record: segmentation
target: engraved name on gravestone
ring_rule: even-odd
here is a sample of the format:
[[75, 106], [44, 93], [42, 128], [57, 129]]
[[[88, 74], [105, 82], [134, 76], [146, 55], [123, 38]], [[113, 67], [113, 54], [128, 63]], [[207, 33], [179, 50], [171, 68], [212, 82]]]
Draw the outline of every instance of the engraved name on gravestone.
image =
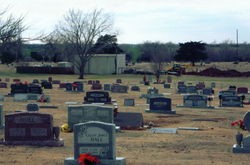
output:
[[248, 94], [248, 88], [246, 87], [241, 87], [237, 88], [237, 94]]
[[88, 122], [86, 123], [82, 123], [74, 125], [74, 159], [77, 159], [81, 153], [92, 153], [90, 154], [99, 157], [97, 158], [104, 159], [112, 159], [112, 160], [116, 158], [115, 143], [115, 126], [116, 125], [107, 123], [99, 122]]
[[124, 101], [124, 106], [135, 106], [135, 100], [130, 98], [125, 98]]
[[154, 97], [156, 98], [151, 98], [149, 102], [150, 102], [149, 108], [150, 109], [145, 111], [148, 112], [163, 113], [174, 114], [175, 114], [175, 113], [174, 109], [173, 111], [171, 105], [171, 100], [170, 98], [160, 97]]
[[84, 97], [84, 101], [85, 105], [87, 103], [101, 103], [110, 104], [111, 102], [111, 97], [109, 96], [109, 92], [105, 91], [88, 91], [87, 93], [86, 91], [86, 96]]
[[110, 91], [111, 90], [111, 86], [113, 85], [109, 84], [104, 84], [104, 90], [106, 91]]
[[52, 140], [53, 138], [53, 117], [49, 114], [34, 113], [26, 112], [21, 112], [17, 113], [9, 114], [5, 115], [5, 141], [31, 141], [48, 140]]
[[207, 107], [207, 96], [199, 95], [185, 95], [183, 98], [183, 102], [184, 106], [189, 107]]
[[68, 108], [68, 124], [72, 129], [74, 124], [83, 123], [90, 121], [97, 121], [109, 123], [113, 123], [114, 119], [114, 109], [111, 107], [105, 106], [101, 106], [89, 104], [85, 104], [87, 105], [69, 105]]
[[114, 93], [127, 93], [128, 89], [128, 86], [117, 84], [115, 84], [111, 86], [111, 91]]
[[221, 102], [220, 102], [222, 107], [241, 107], [243, 106], [242, 101], [242, 97], [240, 96], [234, 95], [236, 96], [222, 96], [221, 98]]

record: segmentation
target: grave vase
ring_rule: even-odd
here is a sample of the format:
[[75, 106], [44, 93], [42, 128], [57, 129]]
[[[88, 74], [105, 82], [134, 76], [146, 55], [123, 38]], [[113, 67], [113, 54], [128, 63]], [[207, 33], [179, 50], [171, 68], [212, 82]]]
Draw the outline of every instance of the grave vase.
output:
[[60, 130], [60, 128], [58, 127], [53, 127], [53, 134], [55, 138], [55, 140], [59, 140]]
[[236, 137], [236, 141], [237, 145], [241, 146], [241, 145], [243, 138], [243, 134], [239, 132], [237, 132]]

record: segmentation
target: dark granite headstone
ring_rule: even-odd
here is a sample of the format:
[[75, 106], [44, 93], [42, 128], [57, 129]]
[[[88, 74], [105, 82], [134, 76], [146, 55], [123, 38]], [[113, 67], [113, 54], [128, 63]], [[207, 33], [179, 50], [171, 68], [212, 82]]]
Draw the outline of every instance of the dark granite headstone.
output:
[[7, 88], [7, 83], [3, 82], [0, 82], [0, 88]]
[[39, 105], [35, 103], [31, 103], [27, 104], [27, 108], [26, 106], [27, 111], [39, 111]]
[[102, 84], [98, 83], [93, 83], [91, 89], [94, 90], [102, 90]]
[[27, 84], [23, 84], [19, 83], [17, 84], [11, 84], [11, 95], [17, 94], [20, 93], [28, 93], [28, 85]]
[[4, 105], [0, 104], [0, 129], [3, 128], [4, 123], [3, 125], [4, 122], [3, 119], [3, 106]]
[[29, 84], [28, 87], [28, 93], [41, 94], [42, 94], [42, 89], [40, 85], [36, 84]]
[[32, 83], [35, 84], [39, 84], [39, 80], [37, 79], [33, 79]]
[[42, 80], [41, 85], [44, 89], [52, 89], [53, 87], [51, 82], [47, 81], [43, 81]]
[[62, 82], [59, 80], [54, 80], [53, 79], [52, 84], [60, 84]]
[[114, 93], [127, 93], [128, 89], [128, 86], [117, 84], [115, 84], [111, 86], [111, 91]]
[[66, 83], [65, 86], [66, 91], [72, 91], [73, 89], [72, 83]]
[[154, 97], [149, 100], [150, 104], [149, 106], [149, 110], [146, 110], [146, 112], [164, 113], [173, 114], [175, 114], [175, 112], [176, 111], [172, 110], [171, 100], [170, 98], [160, 97]]
[[126, 112], [119, 112], [114, 119], [114, 121], [115, 125], [120, 126], [121, 129], [138, 129], [142, 128], [144, 124], [143, 117], [142, 113]]
[[177, 91], [177, 93], [187, 93], [187, 86], [184, 84], [178, 84]]
[[138, 86], [132, 86], [131, 89], [131, 91], [138, 91], [139, 92], [140, 91], [140, 87]]
[[4, 144], [17, 145], [29, 145], [50, 146], [63, 146], [64, 144], [63, 140], [59, 138], [60, 131], [59, 127], [54, 127], [53, 124], [53, 116], [49, 114], [34, 112], [19, 112], [17, 113], [9, 114], [5, 115], [5, 139]]
[[120, 84], [121, 82], [122, 84], [122, 80], [120, 79], [116, 79], [116, 83]]
[[248, 94], [248, 88], [246, 87], [238, 87], [237, 90], [237, 94]]
[[167, 85], [165, 82], [164, 87], [165, 88], [170, 88], [171, 86], [172, 85], [168, 83]]
[[197, 89], [196, 86], [187, 86], [186, 91], [186, 93], [197, 93]]
[[99, 103], [110, 104], [111, 102], [111, 97], [109, 96], [109, 92], [105, 91], [88, 91], [87, 93], [86, 91], [86, 96], [84, 97], [84, 101], [85, 105], [87, 103]]
[[205, 95], [213, 95], [214, 94], [214, 90], [211, 88], [205, 88], [202, 90], [202, 94]]

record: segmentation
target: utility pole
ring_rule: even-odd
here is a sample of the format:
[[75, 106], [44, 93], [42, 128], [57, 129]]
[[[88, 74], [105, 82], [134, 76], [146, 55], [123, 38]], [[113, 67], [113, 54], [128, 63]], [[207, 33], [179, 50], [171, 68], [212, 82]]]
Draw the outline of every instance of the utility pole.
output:
[[238, 42], [238, 29], [236, 29], [236, 56], [238, 59], [238, 45], [239, 47]]

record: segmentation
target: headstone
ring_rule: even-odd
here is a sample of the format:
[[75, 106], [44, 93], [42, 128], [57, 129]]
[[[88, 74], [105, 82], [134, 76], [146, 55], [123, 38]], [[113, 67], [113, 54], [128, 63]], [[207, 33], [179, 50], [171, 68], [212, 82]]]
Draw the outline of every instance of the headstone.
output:
[[172, 83], [172, 77], [171, 76], [167, 76], [167, 83]]
[[237, 94], [248, 94], [248, 88], [246, 87], [238, 87], [237, 90]]
[[20, 93], [28, 93], [28, 85], [27, 84], [23, 84], [19, 83], [20, 84], [11, 84], [11, 95], [12, 95]]
[[73, 91], [80, 92], [84, 92], [84, 87], [82, 82], [73, 82], [72, 87], [73, 87]]
[[66, 84], [68, 83], [60, 83], [59, 86], [59, 88], [66, 88]]
[[208, 107], [207, 104], [207, 96], [203, 95], [185, 95], [183, 98], [183, 105], [186, 107], [200, 108], [204, 108]]
[[0, 129], [3, 128], [4, 124], [3, 117], [3, 106], [4, 105], [0, 104]]
[[0, 101], [4, 101], [4, 95], [0, 94]]
[[164, 88], [170, 88], [171, 86], [171, 84], [164, 84]]
[[5, 78], [5, 82], [10, 82], [10, 79], [9, 78]]
[[220, 106], [225, 107], [242, 107], [243, 105], [243, 101], [241, 96], [233, 95], [235, 96], [231, 95], [233, 96], [222, 96], [220, 102]]
[[[250, 134], [248, 133], [249, 134], [244, 137], [243, 138], [241, 144], [234, 144], [232, 148], [233, 153], [250, 153]], [[250, 111], [246, 112], [243, 118], [243, 122], [246, 130], [249, 132], [250, 132]]]
[[204, 95], [208, 95], [209, 96], [214, 94], [214, 90], [211, 88], [204, 88], [202, 91], [203, 96]]
[[18, 102], [23, 101], [27, 101], [28, 100], [27, 95], [28, 94], [24, 94], [18, 93], [13, 95], [15, 96], [14, 97], [13, 101], [17, 101]]
[[29, 111], [39, 111], [39, 105], [35, 103], [31, 103], [27, 104], [26, 108], [28, 112]]
[[39, 84], [39, 80], [37, 79], [33, 79], [32, 83], [35, 84]]
[[59, 80], [52, 80], [52, 84], [60, 84], [62, 82]]
[[109, 84], [104, 84], [104, 90], [107, 91], [111, 91], [111, 86], [113, 85]]
[[237, 89], [236, 86], [232, 85], [230, 85], [228, 89], [229, 90], [237, 91], [235, 90]]
[[186, 93], [197, 93], [197, 89], [196, 86], [187, 86], [186, 91]]
[[42, 94], [42, 89], [40, 85], [36, 84], [29, 84], [28, 87], [28, 93], [41, 94]]
[[114, 121], [115, 125], [120, 126], [121, 129], [139, 129], [143, 128], [144, 123], [143, 118], [143, 117], [142, 113], [128, 112], [118, 112], [115, 118], [114, 117]]
[[152, 95], [155, 94], [159, 94], [159, 90], [155, 88], [148, 88], [147, 93], [148, 94]]
[[73, 125], [75, 124], [88, 122], [89, 121], [97, 121], [109, 123], [113, 123], [114, 121], [114, 109], [111, 107], [105, 106], [101, 106], [89, 104], [85, 104], [87, 105], [69, 105], [68, 108], [68, 123], [69, 127], [73, 129]]
[[175, 110], [172, 110], [171, 100], [170, 98], [160, 97], [154, 97], [156, 98], [151, 98], [150, 100], [149, 111], [148, 108], [145, 112], [159, 113], [174, 114], [176, 113]]
[[197, 90], [201, 90], [205, 88], [205, 83], [203, 82], [198, 82], [200, 83], [196, 84], [196, 88]]
[[60, 132], [60, 131], [59, 127], [54, 127], [53, 124], [53, 116], [49, 114], [34, 112], [20, 112], [16, 113], [10, 114], [5, 115], [5, 140], [2, 144], [11, 145], [28, 145], [49, 146], [63, 146], [64, 144], [63, 140], [59, 138]]
[[177, 93], [187, 93], [187, 86], [184, 84], [178, 84], [177, 89]]
[[223, 91], [219, 91], [219, 95], [218, 93], [219, 97], [219, 98], [223, 96], [232, 96], [236, 95], [236, 91], [232, 90], [225, 90]]
[[93, 81], [92, 80], [88, 80], [88, 85], [92, 85], [93, 83]]
[[211, 88], [216, 88], [216, 83], [214, 82], [211, 83]]
[[48, 77], [48, 81], [51, 82], [52, 82], [53, 78], [52, 77]]
[[116, 79], [116, 83], [120, 84], [121, 82], [122, 84], [122, 80], [120, 79]]
[[93, 83], [91, 89], [94, 90], [102, 90], [102, 85], [98, 83]]
[[114, 93], [127, 93], [128, 89], [128, 86], [117, 84], [115, 84], [111, 86], [111, 91]]
[[86, 91], [86, 96], [84, 98], [84, 104], [95, 103], [99, 103], [110, 104], [111, 102], [111, 97], [109, 96], [109, 92], [105, 91], [88, 91], [87, 93]]
[[125, 98], [124, 101], [124, 106], [135, 106], [135, 100], [130, 98]]
[[21, 82], [21, 80], [16, 78], [17, 79], [13, 79], [13, 83], [14, 82], [16, 83]]
[[132, 86], [131, 89], [131, 91], [138, 91], [139, 92], [140, 91], [140, 87], [138, 86]]
[[93, 122], [82, 123], [74, 125], [74, 157], [68, 158], [64, 160], [64, 165], [78, 165], [77, 158], [78, 160], [79, 155], [84, 153], [88, 153], [99, 158], [101, 163], [101, 165], [125, 165], [125, 158], [122, 157], [118, 158], [116, 156], [116, 144], [115, 129], [115, 125], [113, 124], [91, 121]]
[[0, 88], [7, 88], [7, 83], [3, 82], [0, 82]]
[[65, 86], [65, 88], [67, 92], [71, 92], [73, 89], [72, 83], [66, 83]]
[[41, 85], [44, 89], [52, 89], [53, 87], [51, 82], [47, 81], [43, 81], [42, 80]]
[[144, 85], [149, 86], [150, 85], [150, 81], [146, 81], [145, 80]]

